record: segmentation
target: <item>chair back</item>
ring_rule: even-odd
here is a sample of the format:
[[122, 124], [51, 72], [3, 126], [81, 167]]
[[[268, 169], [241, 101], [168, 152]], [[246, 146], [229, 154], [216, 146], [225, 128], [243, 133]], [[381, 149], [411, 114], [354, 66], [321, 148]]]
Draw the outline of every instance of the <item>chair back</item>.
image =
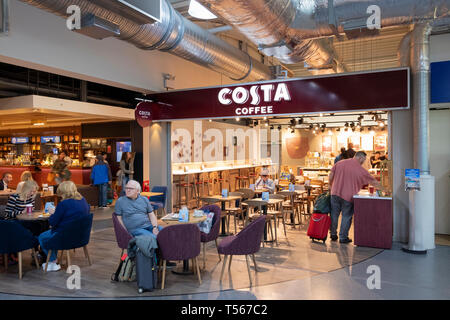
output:
[[235, 207], [237, 208], [241, 207], [241, 203], [244, 196], [244, 193], [240, 192], [231, 192], [230, 191], [229, 196], [237, 196], [241, 198], [237, 200], [235, 202]]
[[234, 248], [231, 249], [231, 254], [245, 255], [252, 254], [258, 252], [261, 244], [262, 238], [264, 232], [264, 228], [266, 220], [266, 216], [262, 215], [248, 225], [241, 231], [237, 235], [233, 242]]
[[244, 195], [243, 199], [253, 199], [255, 196], [255, 192], [251, 189], [247, 188], [244, 188], [237, 190], [237, 192], [241, 193], [245, 194]]
[[89, 212], [89, 214], [81, 218], [72, 221], [60, 227], [53, 237], [49, 240], [47, 244], [47, 248], [51, 250], [68, 250], [82, 247], [86, 246], [89, 242], [92, 225], [93, 218], [93, 214]]
[[171, 225], [164, 228], [158, 233], [157, 237], [158, 245], [161, 251], [161, 257], [166, 260], [185, 260], [197, 257], [200, 253], [200, 231], [197, 225], [193, 224], [179, 224], [177, 225]]
[[29, 230], [24, 227], [21, 223], [15, 220], [0, 220], [0, 254], [4, 254], [20, 252], [32, 248], [39, 243], [38, 241]]
[[217, 238], [219, 234], [220, 228], [221, 208], [219, 206], [212, 204], [214, 205], [207, 205], [200, 208], [202, 211], [209, 210], [210, 212], [214, 212], [214, 216], [212, 221], [212, 225], [209, 233], [208, 234], [201, 232], [201, 242], [208, 242], [217, 239]]
[[113, 224], [117, 243], [119, 248], [122, 249], [127, 249], [129, 241], [133, 238], [126, 229], [122, 226], [116, 213], [114, 212], [113, 211], [112, 216]]
[[268, 204], [268, 202], [267, 201], [255, 200], [250, 199], [250, 200], [243, 201], [249, 206], [252, 207], [260, 207]]
[[154, 192], [163, 193], [163, 195], [155, 196], [150, 197], [149, 201], [154, 202], [161, 202], [164, 206], [165, 208], [166, 204], [167, 188], [166, 186], [154, 186], [153, 188], [152, 186], [151, 192]]
[[280, 199], [284, 200], [285, 198], [286, 197], [282, 194], [269, 194], [269, 199]]

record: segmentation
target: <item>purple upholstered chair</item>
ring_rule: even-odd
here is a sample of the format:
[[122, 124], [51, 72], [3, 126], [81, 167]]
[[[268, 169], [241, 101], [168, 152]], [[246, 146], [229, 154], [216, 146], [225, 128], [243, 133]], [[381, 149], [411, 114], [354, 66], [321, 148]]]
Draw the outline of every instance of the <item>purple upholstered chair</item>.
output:
[[[209, 233], [207, 234], [203, 232], [200, 232], [201, 236], [201, 241], [203, 244], [203, 269], [205, 269], [206, 265], [205, 251], [206, 243], [211, 241], [215, 241], [216, 247], [218, 248], [217, 238], [218, 238], [220, 227], [221, 210], [219, 206], [215, 205], [205, 205], [207, 206], [203, 206], [200, 210], [212, 212], [214, 212], [214, 218], [213, 216], [212, 226]], [[219, 253], [219, 261], [221, 261], [221, 258]]]
[[200, 253], [200, 231], [197, 225], [193, 224], [178, 224], [165, 227], [158, 233], [157, 238], [158, 243], [161, 253], [161, 258], [163, 262], [163, 266], [162, 285], [161, 289], [164, 289], [165, 281], [166, 261], [171, 260], [185, 260], [192, 259], [193, 264], [195, 265], [200, 285], [201, 285], [201, 279], [200, 272], [197, 260], [197, 257]]
[[129, 241], [133, 238], [128, 232], [122, 225], [120, 222], [116, 213], [112, 213], [112, 217], [114, 228], [117, 243], [119, 247], [122, 251], [121, 256], [123, 255], [125, 249], [127, 249]]
[[232, 257], [234, 255], [246, 255], [246, 260], [250, 282], [250, 286], [252, 285], [248, 255], [252, 255], [253, 260], [255, 267], [255, 271], [257, 271], [256, 262], [254, 254], [259, 251], [266, 221], [266, 216], [262, 215], [244, 228], [243, 230], [236, 235], [224, 238], [219, 244], [218, 249], [219, 254], [224, 254], [225, 256], [221, 273], [220, 281], [222, 281], [224, 271], [228, 256], [229, 254], [230, 256], [229, 270], [230, 269]]

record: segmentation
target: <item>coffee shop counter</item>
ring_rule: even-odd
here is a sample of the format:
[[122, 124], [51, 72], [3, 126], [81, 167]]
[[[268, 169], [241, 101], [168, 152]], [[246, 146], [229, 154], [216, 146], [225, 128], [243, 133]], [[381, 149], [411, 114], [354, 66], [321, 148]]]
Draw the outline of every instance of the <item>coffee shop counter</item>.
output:
[[392, 197], [378, 196], [375, 194], [370, 194], [367, 190], [363, 190], [353, 197], [354, 203], [354, 244], [360, 246], [388, 249], [392, 248], [393, 222]]
[[[47, 176], [51, 171], [51, 167], [47, 166], [39, 166], [37, 167], [33, 165], [29, 166], [20, 166], [0, 166], [0, 178], [4, 172], [9, 172], [13, 175], [13, 180], [10, 186], [14, 189], [20, 181], [21, 174], [25, 171], [29, 171], [32, 173], [33, 179], [37, 182], [40, 187], [43, 184], [47, 184]], [[72, 175], [71, 177], [71, 181], [78, 185], [90, 185], [90, 178], [91, 168], [73, 167], [68, 167]]]

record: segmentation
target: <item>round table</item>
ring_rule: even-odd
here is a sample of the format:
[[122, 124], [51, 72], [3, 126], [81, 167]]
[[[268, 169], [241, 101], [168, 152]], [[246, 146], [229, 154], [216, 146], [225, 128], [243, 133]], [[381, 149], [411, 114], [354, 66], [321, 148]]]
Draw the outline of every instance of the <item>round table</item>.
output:
[[[195, 217], [193, 216], [194, 212], [194, 210], [190, 210], [189, 213], [189, 217], [187, 222], [181, 221], [178, 220], [178, 218], [168, 219], [169, 216], [170, 218], [171, 213], [170, 213], [158, 220], [158, 224], [161, 225], [175, 225], [180, 224], [195, 223], [199, 223], [205, 221], [207, 217], [205, 215], [201, 217]], [[181, 270], [179, 269], [172, 270], [173, 273], [183, 275], [190, 275], [194, 273], [189, 268], [189, 260], [183, 260], [183, 267]]]
[[31, 213], [32, 214], [23, 213], [16, 216], [16, 218], [26, 229], [30, 230], [33, 235], [37, 237], [43, 232], [49, 230], [50, 226], [48, 221], [51, 215], [44, 215], [44, 210], [38, 210]]

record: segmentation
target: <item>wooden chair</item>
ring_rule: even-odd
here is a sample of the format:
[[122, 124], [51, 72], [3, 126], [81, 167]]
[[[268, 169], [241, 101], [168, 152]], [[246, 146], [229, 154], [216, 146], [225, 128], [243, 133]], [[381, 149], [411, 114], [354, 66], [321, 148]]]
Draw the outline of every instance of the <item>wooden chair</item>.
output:
[[244, 196], [244, 194], [240, 192], [231, 192], [230, 191], [229, 196], [238, 196], [241, 198], [234, 203], [236, 204], [237, 202], [237, 206], [231, 206], [225, 209], [225, 211], [227, 214], [227, 228], [229, 233], [229, 228], [231, 217], [232, 216], [234, 217], [234, 221], [235, 235], [237, 232], [237, 217], [241, 219], [244, 223], [244, 218], [242, 206], [242, 199]]
[[[286, 190], [278, 192], [278, 195], [280, 195], [288, 199], [282, 204], [282, 208], [284, 212], [285, 216], [287, 214], [291, 214], [292, 223], [291, 221], [291, 223], [294, 229], [297, 224], [300, 225], [301, 221], [300, 214], [295, 201], [297, 197], [297, 193], [288, 191], [289, 190]], [[297, 216], [298, 223], [294, 222], [296, 217]]]
[[[282, 221], [284, 230], [284, 234], [287, 240], [286, 228], [285, 223], [285, 213], [283, 205], [282, 205], [277, 208], [275, 206], [271, 206], [271, 208], [267, 210], [267, 215], [274, 219], [275, 233], [275, 241], [278, 246], [277, 232], [277, 230], [279, 219], [283, 220]], [[279, 199], [283, 200], [286, 198], [282, 195], [278, 194], [270, 194], [268, 199]]]
[[[251, 222], [257, 219], [263, 215], [262, 211], [263, 213], [262, 207], [264, 206], [268, 206], [268, 201], [263, 201], [251, 199], [250, 200], [246, 200], [244, 203], [248, 206], [248, 211], [245, 220], [244, 226], [246, 226]], [[266, 224], [269, 224], [272, 239], [274, 239], [274, 231], [273, 233], [271, 222], [272, 218], [268, 215], [266, 215]], [[255, 213], [255, 208], [259, 208], [258, 213]], [[263, 243], [264, 246], [264, 240], [262, 243]]]

